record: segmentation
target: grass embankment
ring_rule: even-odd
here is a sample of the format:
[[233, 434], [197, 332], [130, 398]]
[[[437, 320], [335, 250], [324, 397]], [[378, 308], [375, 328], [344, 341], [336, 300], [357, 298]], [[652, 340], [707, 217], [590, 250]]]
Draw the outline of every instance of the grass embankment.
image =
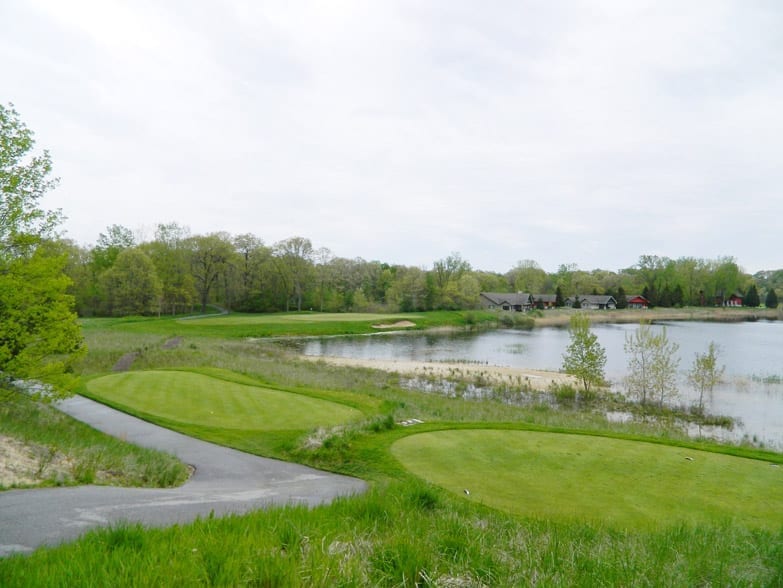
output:
[[33, 470], [19, 476], [27, 482], [8, 484], [7, 487], [74, 485], [91, 483], [130, 486], [165, 487], [179, 485], [187, 479], [188, 469], [173, 456], [132, 445], [99, 432], [75, 420], [50, 406], [34, 402], [23, 394], [14, 392], [3, 395], [0, 405], [0, 430], [3, 434], [25, 444], [25, 455], [33, 460]]
[[30, 556], [0, 560], [0, 582], [5, 586], [259, 586], [292, 587], [440, 586], [459, 587], [506, 586], [779, 586], [783, 580], [783, 551], [779, 534], [733, 526], [674, 526], [653, 532], [619, 531], [582, 523], [561, 524], [539, 519], [521, 519], [454, 498], [437, 488], [407, 481], [376, 487], [367, 494], [310, 510], [298, 507], [278, 508], [243, 516], [203, 520], [166, 529], [146, 530], [137, 525], [123, 525], [90, 533], [82, 539], [58, 548], [39, 550]]
[[[660, 483], [675, 493], [699, 467], [698, 484], [746, 461], [735, 456], [722, 463], [720, 453], [754, 458], [770, 472], [783, 456], [757, 450], [693, 443], [665, 422], [609, 424], [602, 415], [571, 404], [559, 408], [543, 402], [516, 407], [495, 401], [452, 398], [400, 389], [396, 375], [371, 370], [342, 368], [288, 358], [277, 348], [233, 337], [187, 336], [178, 349], [162, 350], [160, 344], [177, 331], [103, 330], [97, 322], [87, 332], [91, 355], [84, 365], [94, 374], [106, 374], [122, 349], [140, 349], [134, 369], [194, 369], [194, 375], [215, 377], [217, 373], [203, 369], [219, 367], [242, 373], [220, 376], [226, 381], [289, 393], [291, 401], [302, 395], [340, 404], [364, 412], [364, 421], [325, 429], [321, 435], [306, 431], [257, 430], [251, 435], [210, 415], [212, 427], [200, 425], [195, 413], [206, 419], [203, 401], [183, 403], [177, 419], [194, 432], [218, 431], [229, 445], [358, 475], [375, 482], [368, 494], [314, 509], [286, 508], [158, 530], [145, 530], [133, 525], [93, 532], [73, 544], [0, 561], [0, 585], [228, 585], [313, 586], [716, 585], [783, 585], [783, 528], [774, 520], [780, 510], [773, 496], [766, 521], [726, 516], [743, 497], [730, 495], [731, 479], [711, 491], [727, 497], [715, 511], [710, 505], [696, 521], [670, 508], [662, 497], [646, 495], [636, 485], [617, 488], [625, 478], [605, 477], [615, 498], [647, 500], [657, 523], [649, 525], [598, 516], [622, 506], [579, 484], [613, 460], [646, 477], [648, 487]], [[438, 449], [446, 479], [437, 481], [452, 491], [419, 480], [392, 455], [402, 449], [415, 457], [420, 441], [424, 450]], [[695, 458], [677, 463], [691, 470], [664, 471], [660, 462], [679, 452]], [[563, 517], [559, 509], [582, 492], [590, 497], [580, 511]], [[484, 472], [479, 484], [457, 478], [466, 463]], [[521, 485], [513, 469], [542, 478], [539, 487]], [[521, 512], [512, 507], [533, 493], [542, 506]], [[742, 476], [774, 488], [774, 483], [752, 468]], [[506, 503], [490, 508], [486, 493], [505, 495]], [[412, 427], [394, 426], [394, 422], [414, 417], [426, 422]], [[454, 452], [443, 451], [442, 435], [453, 435]], [[753, 496], [759, 513], [766, 508], [757, 484]], [[539, 449], [520, 443], [524, 435], [535, 435]], [[142, 399], [134, 401], [148, 412], [156, 404]], [[562, 477], [573, 486], [563, 493]], [[463, 495], [461, 485], [471, 489], [470, 496]], [[499, 488], [486, 486], [496, 477]], [[705, 459], [697, 450], [713, 451]]]

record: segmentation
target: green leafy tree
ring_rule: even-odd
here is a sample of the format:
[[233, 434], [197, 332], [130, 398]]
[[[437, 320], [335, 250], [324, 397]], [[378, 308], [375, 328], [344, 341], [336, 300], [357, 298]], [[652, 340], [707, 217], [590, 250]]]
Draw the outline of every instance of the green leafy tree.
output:
[[56, 180], [50, 178], [51, 164], [48, 153], [33, 154], [33, 134], [20, 119], [13, 107], [0, 106], [0, 376], [38, 380], [52, 385], [54, 395], [66, 395], [74, 381], [71, 375], [75, 363], [85, 351], [82, 338], [73, 308], [74, 300], [67, 292], [71, 282], [65, 273], [67, 257], [50, 239], [62, 218], [59, 212], [42, 210], [39, 202], [46, 191], [56, 185]]
[[103, 287], [106, 294], [106, 305], [105, 314], [112, 316], [145, 315], [160, 313], [160, 303], [162, 296], [162, 287], [153, 263], [149, 257], [139, 249], [133, 248], [124, 250], [119, 253], [113, 266], [102, 275]]
[[712, 392], [714, 388], [721, 380], [726, 366], [718, 366], [717, 362], [719, 351], [718, 347], [714, 342], [710, 342], [706, 353], [701, 354], [697, 353], [695, 357], [694, 362], [687, 376], [689, 384], [699, 393], [699, 397], [697, 407], [700, 413], [704, 411], [704, 395]]
[[563, 356], [563, 370], [567, 373], [574, 376], [581, 381], [585, 393], [589, 393], [593, 385], [601, 385], [605, 382], [604, 371], [606, 360], [606, 354], [604, 349], [598, 341], [598, 337], [590, 330], [590, 318], [585, 313], [578, 313], [571, 316], [569, 329], [570, 341]]
[[768, 308], [777, 308], [779, 301], [776, 293], [774, 288], [770, 288], [767, 293], [765, 300], [765, 306]]
[[536, 261], [527, 259], [518, 261], [517, 264], [507, 275], [509, 283], [516, 292], [525, 292], [533, 294], [540, 294], [544, 292], [548, 278], [547, 274], [539, 265]]
[[294, 299], [298, 311], [302, 311], [302, 305], [306, 289], [314, 275], [314, 267], [313, 263], [314, 251], [311, 240], [300, 237], [293, 237], [274, 244], [272, 257], [284, 286], [286, 294], [285, 307], [286, 312], [290, 309], [290, 301]]
[[210, 300], [210, 296], [221, 277], [226, 272], [235, 252], [229, 236], [224, 233], [214, 233], [206, 235], [195, 236], [187, 239], [187, 245], [190, 250], [190, 256], [191, 272], [201, 308], [201, 313], [206, 312], [206, 307]]
[[627, 295], [624, 288], [621, 285], [618, 289], [616, 299], [616, 305], [617, 309], [626, 309], [628, 305]]
[[154, 241], [140, 245], [142, 249], [150, 258], [155, 266], [157, 275], [161, 282], [162, 289], [161, 310], [174, 314], [192, 309], [195, 293], [194, 279], [191, 271], [190, 258], [191, 252], [188, 248], [189, 229], [173, 222], [165, 224], [159, 224], [156, 229]]
[[561, 308], [565, 306], [565, 302], [561, 286], [557, 286], [555, 294], [555, 305], [557, 308]]
[[748, 289], [743, 299], [743, 306], [756, 308], [760, 305], [760, 297], [757, 288], [755, 284], [751, 284]]
[[23, 252], [28, 248], [37, 245], [41, 238], [53, 235], [56, 226], [62, 222], [62, 214], [58, 211], [48, 211], [41, 208], [39, 202], [45, 193], [57, 185], [58, 180], [50, 177], [52, 166], [49, 154], [46, 150], [39, 154], [33, 154], [34, 141], [33, 134], [21, 120], [11, 104], [7, 107], [0, 104], [0, 197], [0, 256], [7, 258]]
[[642, 323], [633, 334], [628, 333], [623, 347], [628, 357], [628, 374], [625, 379], [626, 389], [630, 395], [637, 398], [643, 405], [656, 400], [661, 407], [665, 401], [677, 396], [677, 370], [680, 359], [675, 355], [680, 345], [669, 340], [664, 326], [657, 334], [648, 323]]

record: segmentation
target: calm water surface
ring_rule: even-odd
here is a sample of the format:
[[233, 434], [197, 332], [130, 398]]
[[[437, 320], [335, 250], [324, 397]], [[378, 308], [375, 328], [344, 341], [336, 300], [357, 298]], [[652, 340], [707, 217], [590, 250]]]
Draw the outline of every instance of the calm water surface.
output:
[[[653, 329], [666, 329], [669, 339], [679, 344], [682, 401], [689, 403], [698, 398], [685, 382], [685, 374], [691, 367], [696, 353], [705, 353], [711, 340], [720, 347], [719, 363], [725, 366], [725, 382], [716, 388], [711, 398], [707, 399], [707, 407], [710, 412], [739, 418], [743, 424], [727, 437], [736, 439], [744, 436], [783, 450], [783, 321], [760, 321], [742, 323], [664, 322], [654, 325]], [[303, 353], [308, 355], [379, 359], [439, 361], [466, 361], [513, 367], [559, 370], [562, 364], [562, 354], [569, 341], [568, 329], [562, 328], [540, 328], [529, 331], [497, 330], [473, 333], [429, 334], [387, 334], [359, 337], [338, 337], [308, 340], [303, 345]], [[592, 329], [607, 352], [606, 374], [616, 390], [621, 391], [627, 358], [623, 348], [626, 336], [634, 332], [638, 325], [595, 325]]]

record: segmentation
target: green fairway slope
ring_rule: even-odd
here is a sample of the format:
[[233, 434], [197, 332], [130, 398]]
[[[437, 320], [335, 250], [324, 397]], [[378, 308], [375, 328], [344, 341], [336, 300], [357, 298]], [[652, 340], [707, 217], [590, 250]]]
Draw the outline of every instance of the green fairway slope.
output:
[[332, 426], [361, 418], [362, 414], [359, 410], [337, 403], [302, 395], [231, 381], [194, 372], [156, 370], [119, 373], [97, 378], [86, 383], [89, 393], [109, 402], [171, 421], [223, 429], [260, 430], [264, 431], [306, 429], [322, 426]]
[[466, 498], [516, 514], [559, 520], [588, 520], [620, 527], [642, 527], [686, 523], [721, 523], [727, 521], [755, 527], [779, 528], [783, 521], [783, 467], [761, 461], [657, 444], [583, 435], [501, 430], [449, 430], [411, 435], [392, 445], [392, 453], [416, 475], [456, 493], [470, 492]]

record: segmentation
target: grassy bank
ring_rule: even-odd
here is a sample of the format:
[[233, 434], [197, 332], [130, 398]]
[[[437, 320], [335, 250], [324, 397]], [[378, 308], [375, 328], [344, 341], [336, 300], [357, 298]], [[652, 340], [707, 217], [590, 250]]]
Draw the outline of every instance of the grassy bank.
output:
[[26, 483], [9, 484], [8, 487], [75, 485], [96, 483], [128, 486], [167, 487], [183, 484], [188, 475], [188, 469], [173, 456], [135, 446], [101, 433], [47, 405], [34, 402], [22, 393], [10, 392], [2, 396], [3, 400], [0, 404], [0, 430], [2, 434], [25, 444], [27, 456], [33, 459], [33, 472]]
[[333, 505], [309, 510], [297, 507], [273, 509], [245, 516], [203, 520], [162, 530], [147, 530], [135, 525], [123, 525], [90, 533], [80, 541], [55, 549], [40, 550], [26, 558], [16, 557], [0, 561], [0, 582], [5, 586], [260, 586], [291, 587], [442, 586], [459, 587], [506, 586], [774, 586], [783, 583], [783, 544], [779, 533], [724, 525], [708, 526], [679, 525], [652, 532], [620, 531], [583, 523], [560, 524], [540, 519], [521, 519], [457, 499], [432, 486], [408, 480], [375, 487], [365, 495], [336, 501]]

